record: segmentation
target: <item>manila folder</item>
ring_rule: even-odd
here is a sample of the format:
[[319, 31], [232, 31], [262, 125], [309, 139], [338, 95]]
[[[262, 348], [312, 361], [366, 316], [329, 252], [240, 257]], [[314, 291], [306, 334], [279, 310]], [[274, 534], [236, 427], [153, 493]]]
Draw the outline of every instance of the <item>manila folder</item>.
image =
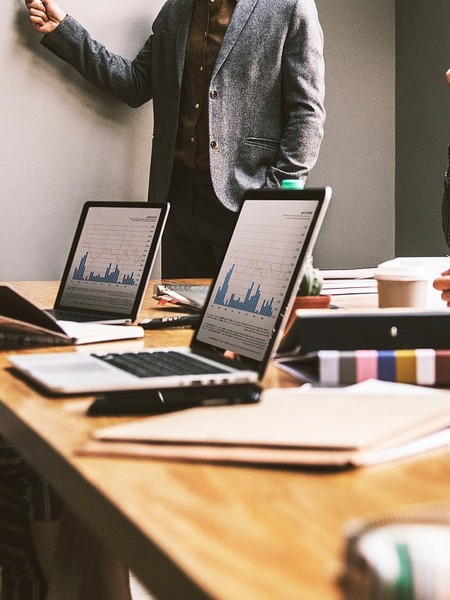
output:
[[388, 395], [340, 394], [337, 389], [336, 395], [279, 389], [264, 393], [258, 404], [192, 408], [168, 414], [151, 416], [118, 425], [96, 430], [91, 440], [78, 450], [78, 454], [151, 458], [203, 462], [346, 468], [387, 461], [447, 445], [450, 441], [450, 395], [431, 395], [425, 388], [422, 395]]

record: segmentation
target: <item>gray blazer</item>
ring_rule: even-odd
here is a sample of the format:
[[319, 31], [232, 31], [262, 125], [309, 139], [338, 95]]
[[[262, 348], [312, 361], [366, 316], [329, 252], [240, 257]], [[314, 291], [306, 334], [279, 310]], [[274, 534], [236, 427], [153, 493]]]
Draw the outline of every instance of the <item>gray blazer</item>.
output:
[[[278, 186], [282, 179], [299, 177], [305, 179], [316, 162], [322, 138], [325, 113], [323, 104], [324, 94], [323, 37], [314, 0], [239, 0], [219, 52], [210, 83], [209, 106], [210, 166], [213, 185], [217, 196], [224, 205], [234, 211], [238, 209], [241, 196], [246, 189]], [[165, 202], [169, 186], [177, 128], [181, 84], [187, 36], [195, 0], [167, 0], [154, 22], [152, 34], [134, 60], [129, 60], [109, 52], [104, 46], [93, 40], [85, 29], [70, 16], [41, 41], [46, 47], [69, 63], [94, 85], [129, 105], [137, 107], [153, 98], [154, 132], [150, 177], [149, 196], [153, 202]]]

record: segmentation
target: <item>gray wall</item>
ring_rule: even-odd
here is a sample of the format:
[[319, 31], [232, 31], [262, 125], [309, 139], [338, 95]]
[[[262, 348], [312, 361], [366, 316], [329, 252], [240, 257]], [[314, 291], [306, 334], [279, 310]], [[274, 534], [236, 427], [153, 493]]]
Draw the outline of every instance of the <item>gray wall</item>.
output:
[[[21, 0], [5, 0], [0, 24], [0, 65], [3, 78], [0, 90], [2, 143], [0, 147], [0, 196], [2, 203], [2, 235], [0, 239], [0, 279], [54, 279], [59, 277], [82, 202], [89, 199], [115, 199], [146, 200], [152, 121], [151, 104], [133, 110], [101, 94], [38, 44], [40, 36], [31, 30]], [[326, 39], [327, 119], [325, 136], [319, 161], [307, 185], [331, 185], [334, 190], [333, 201], [314, 254], [316, 265], [326, 268], [371, 266], [395, 255], [394, 217], [395, 155], [395, 0], [316, 0]], [[148, 35], [151, 22], [162, 4], [162, 0], [130, 0], [125, 7], [119, 0], [88, 2], [64, 0], [64, 8], [87, 26], [91, 33], [114, 51], [132, 57]]]
[[[2, 231], [0, 239], [0, 279], [14, 280], [29, 279], [56, 279], [60, 277], [82, 204], [87, 200], [147, 200], [147, 194], [152, 125], [151, 104], [133, 110], [99, 92], [39, 44], [41, 37], [30, 27], [22, 0], [3, 0], [0, 24], [0, 69], [2, 74], [0, 124], [2, 139], [0, 147], [0, 187]], [[149, 34], [151, 24], [164, 0], [131, 0], [125, 4], [121, 0], [96, 1], [60, 0], [63, 8], [90, 28], [92, 34], [109, 46], [111, 50], [133, 57]]]
[[397, 0], [396, 5], [397, 41], [396, 58], [396, 255], [442, 256], [448, 253], [441, 227], [441, 203], [444, 173], [447, 167], [447, 146], [450, 141], [450, 94], [444, 74], [450, 66], [450, 3], [446, 0]]
[[395, 160], [395, 35], [394, 0], [316, 0], [325, 38], [326, 88], [327, 120], [325, 126], [325, 135], [317, 165], [308, 180], [308, 185], [330, 185], [333, 189], [332, 201], [314, 252], [314, 263], [321, 268], [344, 268], [373, 266], [394, 256], [394, 210]]

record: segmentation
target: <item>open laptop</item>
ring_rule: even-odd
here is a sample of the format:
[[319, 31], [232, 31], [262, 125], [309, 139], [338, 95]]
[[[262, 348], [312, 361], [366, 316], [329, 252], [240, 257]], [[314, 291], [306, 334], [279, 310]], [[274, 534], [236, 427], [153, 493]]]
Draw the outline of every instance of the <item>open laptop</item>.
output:
[[254, 383], [262, 379], [287, 319], [308, 253], [312, 251], [331, 196], [331, 189], [327, 188], [296, 190], [266, 189], [247, 192], [223, 262], [205, 305], [199, 326], [189, 348], [159, 348], [86, 354], [77, 352], [18, 355], [9, 355], [10, 361], [19, 371], [51, 393], [72, 394], [193, 386]]
[[143, 300], [150, 274], [153, 267], [170, 206], [166, 204], [152, 204], [144, 202], [97, 202], [91, 201], [84, 204], [64, 270], [54, 307], [45, 311], [57, 320], [111, 323], [127, 323], [135, 320]]

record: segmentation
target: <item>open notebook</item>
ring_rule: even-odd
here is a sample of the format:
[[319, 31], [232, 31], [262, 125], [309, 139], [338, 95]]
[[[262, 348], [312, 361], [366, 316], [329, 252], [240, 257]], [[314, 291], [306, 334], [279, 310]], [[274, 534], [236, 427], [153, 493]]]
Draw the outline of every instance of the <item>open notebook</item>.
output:
[[245, 194], [238, 220], [221, 267], [204, 308], [200, 323], [189, 348], [168, 348], [150, 349], [134, 352], [99, 353], [89, 355], [76, 353], [27, 355], [10, 355], [10, 362], [24, 374], [52, 393], [81, 393], [258, 382], [263, 377], [287, 318], [307, 257], [315, 242], [331, 196], [331, 188], [296, 190], [269, 189], [250, 191]]

